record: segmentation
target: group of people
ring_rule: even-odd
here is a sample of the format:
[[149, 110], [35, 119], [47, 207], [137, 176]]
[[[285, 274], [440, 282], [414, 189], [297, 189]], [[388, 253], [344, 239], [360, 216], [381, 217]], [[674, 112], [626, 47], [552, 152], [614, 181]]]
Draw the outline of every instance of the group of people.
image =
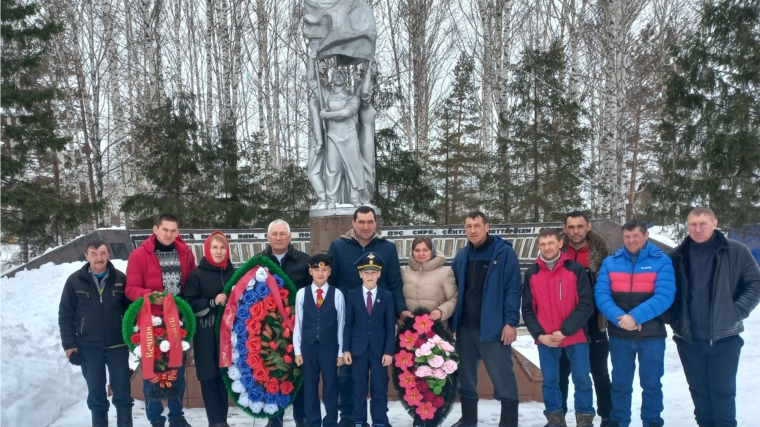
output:
[[[394, 327], [422, 306], [452, 330], [459, 358], [459, 391], [462, 417], [451, 427], [475, 427], [478, 423], [478, 365], [482, 359], [494, 387], [494, 398], [501, 403], [500, 427], [517, 427], [519, 398], [511, 350], [521, 315], [539, 350], [547, 426], [565, 426], [569, 378], [574, 379], [576, 426], [591, 426], [594, 418], [593, 390], [603, 427], [630, 425], [633, 376], [638, 355], [644, 427], [662, 426], [663, 398], [660, 380], [664, 372], [665, 322], [671, 325], [694, 403], [697, 423], [702, 427], [736, 426], [735, 391], [743, 321], [760, 301], [760, 269], [747, 247], [719, 233], [714, 213], [706, 208], [695, 208], [688, 217], [689, 236], [669, 256], [648, 240], [647, 225], [635, 219], [622, 227], [624, 246], [611, 256], [608, 243], [581, 212], [568, 213], [562, 232], [547, 227], [538, 234], [539, 256], [521, 280], [520, 264], [510, 242], [490, 234], [487, 215], [476, 210], [464, 218], [468, 245], [458, 252], [450, 268], [429, 237], [415, 237], [407, 266], [401, 268], [396, 246], [379, 235], [374, 209], [363, 205], [354, 212], [352, 229], [331, 244], [327, 254], [310, 256], [293, 248], [289, 225], [283, 220], [272, 221], [267, 232], [268, 246], [262, 253], [280, 266], [297, 287], [294, 351], [305, 381], [293, 400], [293, 417], [297, 427], [368, 427], [366, 395], [370, 392], [370, 419], [374, 427], [391, 427], [387, 415], [388, 370], [394, 350]], [[86, 255], [88, 263], [65, 283], [59, 313], [62, 345], [71, 363], [82, 365], [94, 427], [107, 426], [109, 405], [105, 388], [108, 369], [118, 427], [132, 426], [128, 351], [121, 338], [121, 317], [131, 301], [158, 290], [182, 296], [191, 306], [198, 322], [193, 346], [195, 365], [210, 427], [227, 427], [227, 392], [221, 377], [215, 325], [218, 306], [227, 304], [223, 288], [234, 272], [225, 235], [216, 231], [204, 242], [204, 255], [197, 267], [192, 252], [179, 236], [179, 220], [165, 213], [156, 220], [152, 236], [130, 254], [126, 277], [110, 263], [105, 242], [89, 242]], [[169, 427], [187, 426], [180, 397], [167, 402]], [[166, 426], [163, 402], [146, 402], [146, 414], [153, 427]], [[184, 371], [181, 367], [175, 386], [184, 395]], [[325, 416], [321, 413], [318, 389], [321, 376]], [[282, 427], [282, 418], [272, 418], [266, 427]], [[608, 357], [614, 369], [609, 377]]]

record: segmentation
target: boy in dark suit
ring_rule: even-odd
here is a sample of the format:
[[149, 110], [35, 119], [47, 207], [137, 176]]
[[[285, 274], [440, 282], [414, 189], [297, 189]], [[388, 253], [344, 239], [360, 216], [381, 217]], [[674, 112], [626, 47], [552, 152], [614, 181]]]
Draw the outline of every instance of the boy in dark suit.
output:
[[[341, 292], [327, 283], [330, 272], [331, 257], [324, 254], [316, 254], [308, 260], [309, 271], [313, 279], [311, 286], [298, 290], [295, 303], [296, 319], [293, 336], [293, 343], [296, 365], [302, 366], [305, 415], [309, 427], [338, 427], [338, 401], [337, 367], [343, 364], [344, 297]], [[320, 373], [323, 384], [323, 403], [327, 412], [322, 420], [319, 396]]]
[[382, 258], [376, 252], [367, 252], [360, 257], [356, 264], [364, 286], [349, 291], [346, 298], [346, 321], [343, 341], [345, 345], [344, 359], [346, 364], [352, 365], [354, 412], [354, 422], [357, 427], [367, 427], [367, 404], [366, 397], [369, 388], [371, 398], [370, 411], [374, 427], [388, 426], [387, 405], [388, 366], [392, 363], [394, 347], [395, 313], [391, 292], [377, 287], [383, 264]]

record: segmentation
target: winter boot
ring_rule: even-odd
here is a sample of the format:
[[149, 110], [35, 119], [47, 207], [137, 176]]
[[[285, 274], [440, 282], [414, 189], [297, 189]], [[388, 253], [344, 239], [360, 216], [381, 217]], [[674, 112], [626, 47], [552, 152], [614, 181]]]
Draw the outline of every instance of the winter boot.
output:
[[133, 427], [132, 410], [132, 406], [125, 406], [121, 407], [117, 407], [117, 427]]
[[476, 427], [478, 423], [478, 400], [468, 398], [464, 397], [460, 397], [460, 402], [462, 410], [462, 416], [459, 420], [450, 427]]
[[594, 413], [581, 413], [575, 412], [576, 420], [576, 427], [593, 427], [593, 422], [595, 415]]
[[543, 427], [566, 427], [565, 415], [564, 415], [563, 411], [556, 411], [550, 412], [544, 411], [544, 414], [547, 419], [548, 423]]
[[519, 401], [515, 400], [511, 401], [501, 401], [501, 414], [500, 418], [499, 427], [518, 427], [518, 409]]
[[91, 411], [92, 419], [92, 427], [108, 427], [108, 410], [104, 411]]
[[184, 417], [180, 417], [178, 418], [169, 422], [169, 427], [191, 427]]

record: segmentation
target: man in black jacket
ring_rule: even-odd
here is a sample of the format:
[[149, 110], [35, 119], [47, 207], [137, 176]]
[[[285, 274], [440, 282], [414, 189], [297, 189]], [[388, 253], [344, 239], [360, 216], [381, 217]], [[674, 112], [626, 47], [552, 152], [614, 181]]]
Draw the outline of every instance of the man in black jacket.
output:
[[92, 427], [107, 427], [109, 404], [106, 391], [106, 366], [108, 370], [113, 396], [113, 403], [117, 410], [117, 427], [129, 427], [133, 426], [131, 413], [133, 402], [130, 392], [129, 352], [122, 335], [122, 317], [130, 303], [124, 295], [125, 275], [110, 263], [107, 245], [101, 241], [92, 241], [86, 248], [85, 256], [88, 262], [83, 268], [70, 276], [64, 286], [59, 308], [59, 325], [63, 348], [70, 362], [80, 366], [88, 388], [87, 404], [92, 414]]
[[698, 206], [690, 212], [687, 218], [689, 236], [671, 254], [676, 280], [676, 293], [669, 319], [695, 407], [695, 417], [699, 427], [733, 427], [737, 425], [735, 400], [738, 363], [743, 340], [739, 335], [743, 330], [743, 321], [757, 305], [760, 298], [760, 270], [749, 249], [741, 243], [727, 238], [720, 232], [715, 230], [718, 222], [712, 210]]
[[[262, 253], [280, 266], [286, 275], [294, 284], [297, 290], [311, 285], [312, 279], [309, 273], [309, 255], [296, 249], [291, 243], [292, 236], [288, 223], [280, 218], [271, 222], [268, 227], [267, 239], [269, 244]], [[306, 427], [306, 419], [302, 392], [298, 392], [293, 402], [293, 417], [297, 427]], [[284, 418], [280, 417], [269, 419], [267, 427], [282, 427]]]

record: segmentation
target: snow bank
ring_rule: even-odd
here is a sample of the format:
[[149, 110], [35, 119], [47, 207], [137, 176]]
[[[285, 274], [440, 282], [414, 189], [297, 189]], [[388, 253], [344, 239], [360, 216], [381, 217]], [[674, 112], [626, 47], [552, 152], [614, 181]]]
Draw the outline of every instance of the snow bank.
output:
[[[78, 402], [85, 400], [87, 395], [86, 387], [80, 368], [68, 363], [61, 346], [57, 317], [62, 288], [68, 276], [82, 267], [83, 261], [61, 265], [45, 264], [39, 269], [19, 272], [14, 278], [3, 278], [0, 293], [2, 320], [2, 345], [0, 349], [2, 376], [0, 395], [2, 399], [2, 412], [0, 416], [0, 424], [4, 426], [48, 426], [61, 416], [63, 412]], [[126, 262], [117, 260], [113, 263], [120, 270], [125, 271]], [[89, 424], [89, 411], [86, 411], [87, 419]]]

